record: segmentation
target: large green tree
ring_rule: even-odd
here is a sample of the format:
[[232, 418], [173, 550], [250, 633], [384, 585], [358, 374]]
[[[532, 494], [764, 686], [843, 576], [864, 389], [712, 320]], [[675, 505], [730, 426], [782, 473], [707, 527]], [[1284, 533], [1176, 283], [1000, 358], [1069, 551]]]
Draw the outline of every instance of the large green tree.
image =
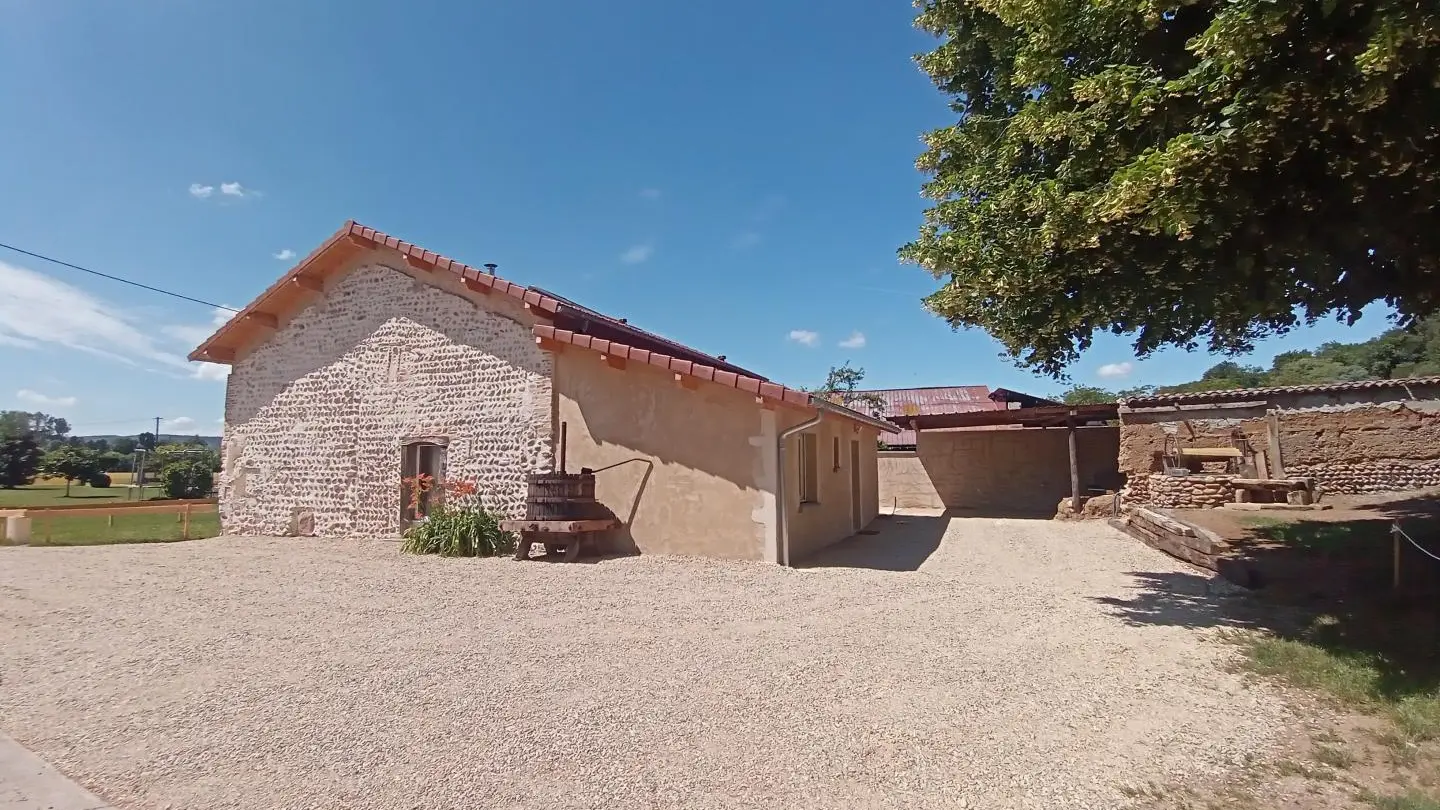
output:
[[1168, 344], [1229, 352], [1247, 351], [1257, 338], [1332, 314], [1351, 321], [1372, 301], [1388, 301], [1405, 320], [1440, 309], [1440, 231], [1433, 218], [1440, 201], [1440, 18], [1435, 0], [917, 0], [917, 26], [943, 41], [917, 61], [952, 100], [958, 123], [929, 133], [918, 167], [932, 176], [923, 191], [933, 202], [917, 240], [900, 252], [946, 282], [925, 304], [953, 325], [984, 327], [1023, 365], [1058, 376], [1099, 333], [1129, 334], [1140, 357]]
[[101, 472], [99, 454], [86, 447], [64, 445], [46, 453], [41, 463], [40, 470], [45, 476], [63, 478], [66, 483], [65, 497], [69, 497], [72, 481], [88, 482]]
[[42, 452], [31, 435], [26, 433], [21, 435], [6, 436], [0, 435], [0, 488], [9, 489], [32, 484], [41, 463]]

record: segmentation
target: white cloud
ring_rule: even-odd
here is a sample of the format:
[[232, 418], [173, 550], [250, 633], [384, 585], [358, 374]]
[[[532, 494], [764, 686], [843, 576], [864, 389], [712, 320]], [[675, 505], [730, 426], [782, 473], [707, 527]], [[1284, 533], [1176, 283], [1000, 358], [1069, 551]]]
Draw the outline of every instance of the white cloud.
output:
[[21, 389], [16, 393], [16, 398], [22, 401], [41, 406], [56, 407], [73, 407], [79, 401], [73, 396], [66, 396], [54, 397], [29, 389]]
[[799, 329], [789, 331], [788, 339], [808, 347], [813, 347], [818, 345], [820, 335], [815, 331]]
[[622, 263], [629, 264], [638, 264], [647, 261], [654, 254], [654, 245], [650, 243], [641, 243], [633, 246], [624, 251], [619, 258]]
[[1133, 364], [1127, 361], [1126, 362], [1112, 363], [1100, 366], [1097, 370], [1097, 376], [1107, 379], [1111, 379], [1127, 377], [1133, 371]]
[[193, 379], [211, 381], [222, 381], [227, 378], [231, 370], [231, 366], [224, 364], [217, 364], [205, 362], [196, 362], [191, 376]]
[[865, 347], [867, 344], [867, 338], [861, 331], [853, 331], [849, 337], [844, 340], [840, 341], [838, 345], [843, 348], [856, 349]]
[[[239, 199], [253, 198], [262, 196], [259, 191], [249, 188], [238, 182], [221, 182], [218, 187], [218, 193], [224, 197]], [[189, 187], [189, 192], [193, 197], [203, 200], [211, 198], [216, 193], [217, 189], [216, 185], [197, 183], [192, 183]]]
[[194, 430], [198, 424], [196, 420], [187, 416], [180, 416], [162, 421], [162, 432], [167, 430], [173, 432], [177, 431], [182, 432]]
[[37, 342], [5, 334], [0, 331], [0, 346], [8, 346], [31, 349], [38, 348], [39, 344]]
[[293, 260], [297, 255], [293, 250], [286, 248], [272, 254], [275, 259], [283, 261]]
[[[216, 331], [233, 317], [235, 313], [232, 308], [217, 308], [212, 311], [211, 323], [207, 324], [181, 324], [167, 325], [160, 327], [160, 331], [173, 338], [192, 347], [201, 343], [213, 335]], [[206, 379], [197, 373], [195, 377]]]
[[[187, 372], [193, 380], [225, 380], [229, 366], [188, 362], [183, 355], [169, 349], [173, 341], [183, 344], [187, 349], [203, 341], [235, 314], [219, 307], [211, 312], [210, 324], [153, 324], [153, 317], [143, 317], [97, 298], [80, 289], [34, 271], [0, 262], [0, 314], [0, 345], [32, 350], [57, 346], [110, 359], [128, 365], [184, 379], [179, 372]], [[68, 397], [55, 399], [57, 404], [64, 404]], [[171, 339], [157, 341], [156, 334]], [[30, 395], [45, 396], [31, 390]]]
[[662, 196], [662, 192], [659, 188], [644, 188], [639, 192], [639, 196], [643, 199], [650, 200], [657, 200]]
[[152, 324], [78, 288], [34, 271], [0, 262], [0, 288], [6, 292], [0, 296], [0, 341], [10, 346], [35, 349], [48, 345], [72, 349], [134, 365], [149, 361], [184, 370], [188, 365], [184, 358], [159, 346], [151, 336]]
[[732, 248], [738, 250], [744, 250], [757, 246], [762, 240], [762, 236], [759, 232], [753, 231], [746, 231], [737, 235], [732, 239], [731, 244]]

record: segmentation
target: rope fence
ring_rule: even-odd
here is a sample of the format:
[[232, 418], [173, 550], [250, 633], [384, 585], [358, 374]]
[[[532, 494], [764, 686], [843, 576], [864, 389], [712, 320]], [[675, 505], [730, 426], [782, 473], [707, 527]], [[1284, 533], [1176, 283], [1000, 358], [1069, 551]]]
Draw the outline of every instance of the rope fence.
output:
[[1392, 521], [1391, 532], [1393, 540], [1393, 560], [1392, 587], [1396, 590], [1400, 590], [1401, 582], [1402, 538], [1424, 555], [1435, 561], [1440, 562], [1440, 556], [1427, 549], [1402, 529], [1399, 521]]

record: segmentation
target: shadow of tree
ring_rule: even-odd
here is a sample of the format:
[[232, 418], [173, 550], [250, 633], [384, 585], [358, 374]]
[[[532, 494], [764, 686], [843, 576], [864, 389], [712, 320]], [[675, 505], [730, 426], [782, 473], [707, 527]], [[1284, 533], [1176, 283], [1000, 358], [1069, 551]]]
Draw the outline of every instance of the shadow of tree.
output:
[[[1387, 701], [1440, 696], [1440, 565], [1406, 545], [1402, 557], [1402, 590], [1392, 588], [1393, 543], [1388, 520], [1256, 522], [1248, 538], [1235, 542], [1233, 553], [1220, 567], [1223, 578], [1193, 573], [1131, 571], [1137, 589], [1132, 596], [1094, 598], [1129, 624], [1264, 630], [1281, 640], [1307, 645], [1328, 654], [1327, 666], [1364, 668], [1366, 697]], [[1432, 549], [1440, 549], [1440, 520], [1405, 522], [1406, 531]], [[1232, 582], [1250, 582], [1254, 588], [1239, 588]]]

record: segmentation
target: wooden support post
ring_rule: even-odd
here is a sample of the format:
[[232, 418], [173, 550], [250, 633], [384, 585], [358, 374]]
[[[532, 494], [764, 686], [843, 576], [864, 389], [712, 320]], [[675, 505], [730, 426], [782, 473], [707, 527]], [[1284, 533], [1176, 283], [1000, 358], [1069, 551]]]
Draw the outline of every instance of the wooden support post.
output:
[[1070, 474], [1070, 479], [1072, 494], [1071, 502], [1072, 512], [1078, 515], [1082, 508], [1077, 453], [1077, 443], [1075, 417], [1077, 412], [1071, 409], [1067, 424], [1067, 431]]
[[1401, 535], [1401, 529], [1397, 521], [1392, 524], [1391, 531], [1393, 544], [1392, 557], [1392, 589], [1398, 591], [1401, 586], [1401, 554], [1402, 550]]
[[1269, 460], [1271, 467], [1271, 477], [1277, 479], [1286, 478], [1281, 453], [1278, 410], [1272, 409], [1267, 412], [1267, 433], [1269, 453]]
[[190, 539], [190, 528], [191, 504], [186, 502], [182, 514], [182, 539], [186, 540]]

